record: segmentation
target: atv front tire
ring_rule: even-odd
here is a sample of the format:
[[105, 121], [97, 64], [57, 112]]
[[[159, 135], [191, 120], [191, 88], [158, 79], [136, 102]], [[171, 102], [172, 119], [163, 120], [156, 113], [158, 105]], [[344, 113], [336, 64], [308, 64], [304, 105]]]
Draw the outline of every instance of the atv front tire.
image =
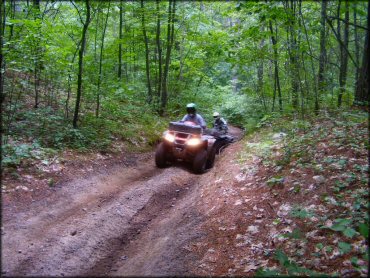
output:
[[167, 165], [167, 151], [165, 146], [163, 142], [158, 145], [158, 146], [155, 153], [155, 163], [158, 168], [165, 168]]
[[207, 152], [206, 150], [202, 150], [194, 157], [193, 164], [193, 169], [195, 173], [200, 174], [204, 173], [206, 169], [207, 156]]
[[216, 154], [216, 150], [217, 152], [216, 148], [212, 148], [209, 154], [209, 156], [206, 163], [206, 169], [209, 169], [213, 167], [214, 165]]

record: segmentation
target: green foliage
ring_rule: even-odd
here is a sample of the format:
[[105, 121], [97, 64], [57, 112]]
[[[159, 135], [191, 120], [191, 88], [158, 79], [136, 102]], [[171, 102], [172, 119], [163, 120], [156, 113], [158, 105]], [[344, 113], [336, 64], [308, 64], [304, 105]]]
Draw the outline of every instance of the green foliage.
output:
[[335, 219], [332, 226], [328, 227], [327, 226], [323, 226], [322, 228], [326, 228], [337, 232], [342, 232], [345, 237], [351, 238], [357, 234], [357, 232], [352, 228], [351, 227], [353, 221], [350, 219], [343, 219], [337, 218], [339, 219]]
[[295, 239], [299, 239], [304, 238], [304, 236], [302, 232], [299, 228], [295, 228], [291, 233], [287, 233], [282, 236], [285, 237]]
[[310, 218], [314, 216], [314, 214], [312, 212], [308, 211], [305, 209], [298, 206], [294, 206], [290, 212], [290, 215], [293, 217], [305, 219], [303, 218]]
[[270, 179], [266, 182], [269, 187], [274, 187], [279, 185], [283, 185], [284, 181], [284, 177], [276, 176], [278, 177], [274, 177]]
[[[19, 1], [13, 15], [11, 2], [5, 2], [6, 13], [4, 35], [4, 56], [6, 63], [4, 90], [6, 97], [3, 122], [6, 127], [5, 136], [10, 136], [21, 142], [39, 142], [41, 148], [93, 150], [107, 149], [116, 140], [122, 140], [140, 149], [155, 144], [168, 121], [178, 119], [184, 115], [186, 102], [196, 102], [209, 127], [212, 122], [212, 111], [217, 110], [231, 124], [245, 128], [247, 133], [259, 128], [270, 127], [273, 120], [289, 115], [289, 120], [274, 121], [273, 130], [288, 132], [294, 137], [296, 132], [310, 130], [309, 120], [314, 106], [314, 91], [317, 75], [309, 69], [308, 64], [317, 69], [318, 61], [306, 54], [313, 50], [313, 56], [319, 57], [319, 31], [320, 3], [302, 2], [302, 16], [285, 7], [281, 2], [268, 3], [262, 2], [203, 2], [200, 7], [192, 2], [178, 2], [176, 11], [174, 44], [172, 50], [168, 83], [168, 101], [163, 118], [158, 116], [160, 100], [158, 69], [156, 2], [147, 1], [142, 11], [139, 2], [124, 2], [125, 19], [123, 37], [119, 39], [117, 27], [120, 18], [118, 2], [112, 3], [108, 19], [103, 53], [100, 57], [101, 38], [103, 31], [103, 18], [107, 13], [107, 3], [92, 2], [92, 20], [87, 31], [88, 38], [84, 55], [83, 92], [78, 131], [70, 127], [77, 89], [78, 47], [82, 29], [80, 18], [85, 12], [85, 3], [79, 2], [72, 5], [66, 2], [40, 2], [40, 10], [45, 11], [42, 16], [26, 2]], [[299, 40], [298, 50], [300, 66], [295, 74], [300, 78], [299, 107], [293, 108], [292, 97], [290, 43], [287, 39], [291, 27], [298, 34], [308, 34]], [[337, 79], [338, 69], [333, 66], [337, 55], [329, 55], [328, 67], [325, 74], [325, 90], [320, 93], [320, 107], [324, 110], [329, 107], [336, 108], [336, 97], [339, 87]], [[278, 98], [276, 94], [274, 73], [271, 69], [271, 58], [274, 50], [271, 44], [270, 22], [276, 33], [283, 112], [277, 112]], [[145, 15], [145, 25], [149, 43], [152, 101], [148, 103], [145, 50], [140, 17], [143, 11]], [[297, 157], [302, 165], [310, 162], [313, 155], [294, 147], [284, 149], [284, 156], [276, 165], [285, 166]], [[162, 23], [160, 27], [160, 40], [165, 53], [168, 14], [166, 2], [160, 2], [159, 6]], [[351, 111], [345, 111], [337, 125], [348, 127], [349, 122], [361, 123], [368, 113]], [[337, 136], [361, 150], [364, 146], [359, 144], [356, 136], [351, 136], [339, 128]], [[325, 130], [318, 130], [301, 139], [297, 138], [296, 144], [315, 144], [314, 136], [325, 136]], [[353, 84], [347, 83], [343, 105], [350, 106], [353, 100]], [[122, 77], [117, 78], [119, 45], [122, 45]], [[360, 4], [356, 8], [360, 21], [366, 19], [366, 7]], [[99, 119], [94, 117], [98, 92], [100, 94], [101, 108]], [[40, 98], [39, 109], [32, 109], [36, 90]], [[355, 71], [350, 63], [347, 80], [355, 80]], [[329, 32], [327, 44], [332, 46], [337, 43], [333, 34]], [[28, 151], [20, 151], [21, 155], [13, 155], [11, 161], [20, 161], [15, 157], [21, 157]], [[349, 161], [339, 160], [338, 167], [347, 167]], [[358, 37], [365, 37], [361, 27], [358, 31]], [[336, 5], [332, 5], [327, 9], [334, 11]], [[266, 146], [264, 154], [270, 152]], [[100, 77], [100, 58], [102, 60]], [[353, 43], [349, 50], [353, 52]]]
[[256, 276], [260, 277], [283, 276], [287, 275], [290, 276], [306, 275], [313, 276], [322, 276], [322, 275], [310, 270], [303, 267], [298, 266], [298, 264], [292, 260], [288, 258], [288, 257], [282, 250], [278, 249], [275, 253], [275, 257], [279, 262], [281, 270], [275, 270], [265, 269], [259, 268], [256, 273]]
[[338, 247], [341, 254], [346, 254], [350, 252], [352, 248], [351, 246], [352, 245], [345, 242], [338, 242]]
[[368, 238], [369, 234], [369, 227], [368, 223], [359, 223], [358, 228], [359, 232], [363, 237]]
[[14, 167], [18, 165], [26, 160], [35, 159], [39, 159], [39, 160], [47, 158], [56, 153], [54, 150], [49, 148], [42, 148], [36, 140], [32, 143], [22, 143], [16, 140], [11, 143], [1, 145], [2, 151], [2, 161], [1, 163], [3, 167]]

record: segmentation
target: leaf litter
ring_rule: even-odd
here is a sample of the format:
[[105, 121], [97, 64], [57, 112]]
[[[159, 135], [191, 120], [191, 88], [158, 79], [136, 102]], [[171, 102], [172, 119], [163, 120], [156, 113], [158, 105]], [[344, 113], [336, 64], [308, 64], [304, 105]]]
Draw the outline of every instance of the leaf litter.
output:
[[[219, 276], [228, 275], [269, 276], [278, 274], [311, 276], [317, 274], [367, 277], [368, 269], [368, 241], [364, 227], [368, 228], [368, 190], [367, 186], [368, 174], [367, 170], [368, 158], [364, 142], [368, 141], [366, 119], [354, 123], [343, 120], [340, 115], [334, 120], [324, 114], [305, 131], [301, 130], [292, 134], [284, 130], [284, 136], [278, 136], [275, 128], [266, 128], [244, 139], [240, 144], [236, 144], [226, 149], [219, 162], [216, 163], [213, 178], [222, 181], [215, 186], [202, 188], [203, 203], [202, 209], [208, 212], [209, 221], [203, 224], [202, 229], [207, 232], [207, 237], [198, 240], [207, 248], [212, 248], [217, 256], [210, 267], [205, 255], [194, 267], [194, 274]], [[195, 250], [200, 256], [205, 254], [202, 248]], [[237, 154], [238, 165], [232, 159]], [[236, 226], [234, 230], [227, 229], [228, 226]], [[208, 211], [211, 204], [212, 211]]]

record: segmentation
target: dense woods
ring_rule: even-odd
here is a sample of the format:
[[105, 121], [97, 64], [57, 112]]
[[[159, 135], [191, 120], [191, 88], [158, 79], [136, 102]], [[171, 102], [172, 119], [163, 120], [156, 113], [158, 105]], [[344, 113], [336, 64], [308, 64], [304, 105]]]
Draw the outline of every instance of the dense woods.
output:
[[[4, 244], [2, 275], [11, 276], [174, 276], [313, 276], [368, 277], [369, 246], [369, 132], [368, 128], [369, 82], [369, 0], [305, 1], [300, 0], [266, 1], [184, 1], [168, 0], [138, 1], [108, 0], [104, 1], [2, 0], [0, 6], [1, 187], [4, 220], [0, 229]], [[198, 130], [195, 136], [170, 136], [168, 141], [188, 137], [189, 161], [182, 155], [177, 162], [159, 142], [169, 122], [183, 119], [187, 103], [194, 103], [210, 129], [216, 111], [229, 123], [229, 132], [223, 137], [201, 136], [210, 141], [198, 145], [201, 155], [196, 155], [191, 140], [199, 141], [200, 127], [181, 126]], [[187, 168], [192, 161], [194, 173]]]
[[1, 84], [3, 152], [7, 155], [21, 145], [25, 148], [44, 147], [105, 148], [114, 140], [125, 140], [135, 144], [150, 144], [156, 141], [168, 119], [176, 119], [184, 115], [185, 103], [196, 102], [200, 112], [210, 124], [213, 109], [219, 110], [229, 122], [252, 130], [266, 117], [288, 114], [303, 120], [306, 116], [327, 109], [344, 109], [355, 106], [366, 108], [369, 100], [368, 69], [369, 4], [363, 1], [226, 1], [66, 1], [20, 1], [9, 0], [1, 2]]

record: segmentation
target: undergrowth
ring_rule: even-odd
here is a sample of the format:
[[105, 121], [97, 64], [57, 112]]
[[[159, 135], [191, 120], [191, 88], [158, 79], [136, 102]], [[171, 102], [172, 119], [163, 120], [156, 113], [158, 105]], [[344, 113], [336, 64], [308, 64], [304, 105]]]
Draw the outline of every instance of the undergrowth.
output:
[[164, 128], [167, 123], [166, 119], [161, 118], [151, 111], [146, 110], [145, 108], [139, 109], [136, 107], [130, 110], [127, 107], [126, 111], [118, 109], [116, 114], [107, 112], [107, 114], [97, 118], [92, 114], [87, 114], [82, 117], [78, 129], [74, 129], [71, 124], [71, 120], [67, 120], [63, 114], [50, 108], [40, 108], [31, 110], [27, 109], [20, 109], [14, 115], [14, 119], [10, 125], [2, 123], [6, 128], [6, 132], [2, 137], [2, 167], [15, 167], [26, 160], [39, 160], [46, 159], [65, 149], [71, 149], [81, 152], [114, 151], [114, 145], [120, 141], [125, 143], [130, 150], [140, 151], [149, 148], [157, 142]]
[[[368, 273], [367, 264], [369, 257], [368, 242], [369, 218], [369, 191], [368, 187], [369, 169], [367, 156], [369, 149], [368, 140], [367, 113], [360, 111], [322, 111], [318, 116], [310, 116], [303, 120], [286, 117], [266, 119], [256, 138], [254, 133], [245, 138], [245, 147], [239, 156], [239, 163], [243, 164], [250, 156], [259, 156], [262, 160], [262, 165], [269, 174], [265, 183], [270, 189], [270, 196], [273, 200], [278, 196], [291, 204], [290, 212], [286, 220], [291, 221], [292, 232], [280, 234], [286, 239], [275, 246], [275, 260], [278, 264], [277, 268], [261, 268], [256, 272], [256, 276], [274, 276], [289, 275], [320, 276], [325, 275], [313, 271], [310, 266], [306, 266], [304, 262], [319, 260], [321, 265], [325, 265], [326, 260], [339, 260], [358, 273]], [[303, 246], [300, 250], [291, 247], [295, 245]], [[316, 181], [307, 181], [308, 177]], [[282, 223], [279, 217], [276, 223]], [[330, 272], [335, 276], [341, 274]], [[293, 201], [297, 199], [304, 202]], [[291, 182], [287, 183], [287, 177]]]

